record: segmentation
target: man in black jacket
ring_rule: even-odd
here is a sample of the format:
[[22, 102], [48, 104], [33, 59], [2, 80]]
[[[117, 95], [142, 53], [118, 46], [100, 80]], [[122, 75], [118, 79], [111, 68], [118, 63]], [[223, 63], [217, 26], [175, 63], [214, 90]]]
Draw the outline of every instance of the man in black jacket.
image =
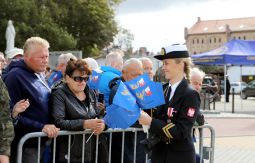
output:
[[229, 102], [229, 98], [230, 92], [231, 87], [230, 82], [228, 78], [228, 75], [226, 75], [226, 94], [225, 101], [228, 102]]
[[[139, 59], [133, 58], [131, 58], [124, 63], [122, 71], [122, 77], [118, 78], [114, 78], [113, 80], [109, 82], [109, 86], [111, 90], [109, 98], [109, 104], [112, 104], [113, 100], [114, 97], [117, 91], [119, 85], [118, 84], [120, 80], [124, 81], [128, 81], [133, 79], [143, 74], [143, 70], [142, 63]], [[124, 146], [125, 144], [124, 151], [124, 163], [133, 163], [134, 155], [134, 133], [125, 133], [125, 141]], [[112, 143], [112, 155], [111, 157], [112, 163], [120, 163], [121, 161], [121, 153], [122, 149], [121, 147], [122, 137], [122, 133], [115, 133], [113, 134]], [[136, 159], [136, 163], [144, 163], [145, 161], [145, 153], [142, 146], [138, 142], [146, 137], [145, 133], [139, 132], [137, 134]], [[142, 127], [137, 123], [136, 123], [131, 127]]]

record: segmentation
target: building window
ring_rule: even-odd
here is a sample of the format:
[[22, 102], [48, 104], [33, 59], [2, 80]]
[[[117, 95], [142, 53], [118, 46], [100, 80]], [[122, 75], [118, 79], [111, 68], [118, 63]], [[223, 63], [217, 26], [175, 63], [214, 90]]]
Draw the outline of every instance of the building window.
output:
[[238, 38], [239, 39], [241, 39], [240, 35]]
[[195, 44], [195, 40], [192, 40], [193, 44]]
[[202, 38], [201, 42], [203, 45], [204, 42]]
[[199, 39], [197, 39], [197, 44], [199, 44]]
[[246, 36], [243, 36], [243, 39], [246, 40]]
[[209, 39], [209, 43], [211, 43], [211, 39]]
[[216, 43], [216, 38], [214, 38], [214, 43]]
[[220, 37], [218, 41], [219, 41], [220, 44], [221, 42], [221, 38]]

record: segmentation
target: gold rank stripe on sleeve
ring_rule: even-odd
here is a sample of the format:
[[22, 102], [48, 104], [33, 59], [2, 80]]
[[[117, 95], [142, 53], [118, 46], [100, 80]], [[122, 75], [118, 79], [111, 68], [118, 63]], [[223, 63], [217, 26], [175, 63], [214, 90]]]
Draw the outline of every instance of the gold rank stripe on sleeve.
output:
[[162, 129], [167, 137], [170, 139], [171, 138], [172, 138], [174, 137], [170, 134], [169, 129], [170, 129], [176, 125], [172, 123], [169, 123], [169, 124], [162, 128]]

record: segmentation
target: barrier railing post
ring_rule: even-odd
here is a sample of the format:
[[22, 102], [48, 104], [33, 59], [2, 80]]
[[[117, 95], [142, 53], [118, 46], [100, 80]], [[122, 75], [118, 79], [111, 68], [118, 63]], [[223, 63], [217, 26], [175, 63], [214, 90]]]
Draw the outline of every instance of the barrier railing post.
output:
[[111, 163], [111, 157], [112, 147], [111, 149], [112, 145], [112, 132], [110, 133], [109, 144], [109, 163]]
[[[209, 125], [205, 124], [207, 125], [200, 126], [196, 126], [193, 128], [198, 128], [199, 132], [199, 153], [201, 160], [200, 158], [200, 163], [202, 163], [203, 159], [208, 159], [209, 161], [209, 163], [213, 163], [214, 161], [214, 156], [215, 140], [215, 132], [213, 128]], [[204, 135], [203, 137], [204, 128], [205, 128], [209, 129], [210, 133], [210, 146], [208, 147], [204, 146]], [[204, 156], [208, 156], [209, 157], [204, 157]]]
[[232, 88], [232, 113], [234, 113], [234, 98], [235, 92], [235, 88]]
[[136, 163], [136, 153], [137, 139], [137, 131], [135, 131], [135, 133], [134, 138], [135, 136], [134, 143], [134, 152], [133, 163]]
[[122, 135], [122, 144], [121, 157], [121, 163], [125, 162], [124, 161], [124, 153], [125, 139], [125, 133], [123, 130]]
[[199, 151], [200, 159], [200, 163], [202, 163], [203, 157], [203, 138], [202, 140], [203, 136], [203, 128], [198, 128], [199, 132]]

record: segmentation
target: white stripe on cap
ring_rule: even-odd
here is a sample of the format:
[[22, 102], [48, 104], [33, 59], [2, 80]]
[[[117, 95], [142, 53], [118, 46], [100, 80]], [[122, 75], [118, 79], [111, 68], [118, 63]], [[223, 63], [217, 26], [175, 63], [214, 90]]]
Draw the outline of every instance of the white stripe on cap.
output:
[[177, 51], [187, 51], [187, 49], [186, 45], [182, 45], [176, 44], [177, 45], [173, 45], [166, 47], [165, 48], [166, 54], [170, 52]]

